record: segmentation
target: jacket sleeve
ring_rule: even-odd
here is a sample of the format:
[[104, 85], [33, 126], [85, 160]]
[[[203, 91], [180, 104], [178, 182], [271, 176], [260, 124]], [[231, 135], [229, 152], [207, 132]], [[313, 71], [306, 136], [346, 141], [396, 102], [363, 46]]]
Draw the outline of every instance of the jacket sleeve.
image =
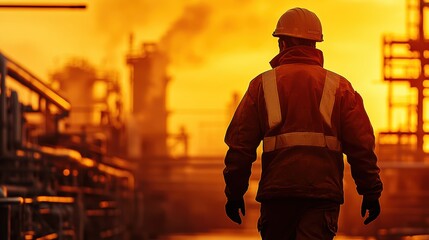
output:
[[366, 198], [373, 199], [377, 199], [380, 197], [383, 187], [379, 174], [380, 170], [377, 164], [377, 158], [374, 151], [375, 145], [375, 139], [373, 129], [364, 107], [362, 98], [355, 90], [346, 92], [342, 105], [342, 116], [341, 133], [342, 131], [341, 139], [343, 151], [347, 156], [347, 160], [351, 167], [351, 174], [356, 184], [358, 193]]
[[248, 188], [248, 183], [251, 173], [251, 167], [257, 156], [256, 150], [262, 138], [257, 102], [252, 96], [250, 87], [249, 87], [238, 107], [226, 132], [225, 141], [229, 148], [225, 158], [225, 167], [223, 172], [224, 178], [226, 184], [225, 193], [228, 199], [241, 199], [247, 190]]

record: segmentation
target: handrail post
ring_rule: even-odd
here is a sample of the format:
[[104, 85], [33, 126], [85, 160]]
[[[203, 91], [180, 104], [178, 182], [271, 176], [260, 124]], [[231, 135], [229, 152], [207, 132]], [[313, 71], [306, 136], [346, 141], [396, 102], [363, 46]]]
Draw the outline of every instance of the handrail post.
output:
[[7, 112], [6, 105], [6, 78], [7, 74], [6, 59], [3, 54], [0, 53], [0, 75], [1, 73], [0, 82], [1, 80], [0, 87], [0, 93], [1, 91], [0, 98], [0, 156], [5, 156], [7, 153], [7, 121], [6, 116]]

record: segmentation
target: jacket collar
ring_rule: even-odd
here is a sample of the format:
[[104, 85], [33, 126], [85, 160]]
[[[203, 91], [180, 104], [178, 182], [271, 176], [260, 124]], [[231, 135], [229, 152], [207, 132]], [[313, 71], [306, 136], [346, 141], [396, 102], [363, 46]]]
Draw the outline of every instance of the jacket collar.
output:
[[312, 47], [306, 46], [296, 46], [285, 49], [281, 52], [270, 61], [270, 65], [274, 68], [283, 64], [298, 63], [317, 65], [323, 67], [324, 60], [322, 51], [318, 49]]

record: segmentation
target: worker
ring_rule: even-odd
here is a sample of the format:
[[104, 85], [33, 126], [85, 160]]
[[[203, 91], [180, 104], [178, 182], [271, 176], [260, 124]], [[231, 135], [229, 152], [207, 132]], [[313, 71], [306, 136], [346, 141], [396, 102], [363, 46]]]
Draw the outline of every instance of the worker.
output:
[[236, 110], [226, 133], [225, 141], [229, 148], [225, 158], [224, 179], [226, 184], [225, 193], [228, 201], [225, 206], [226, 214], [233, 221], [241, 225], [240, 211], [245, 216], [244, 194], [247, 190], [252, 164], [257, 158], [257, 149], [261, 141], [263, 142], [262, 171], [256, 198], [261, 205], [258, 229], [263, 240], [300, 240], [333, 239], [336, 234], [340, 205], [344, 202], [343, 189], [344, 153], [351, 168], [351, 174], [357, 186], [357, 193], [363, 196], [361, 211], [362, 218], [367, 214], [363, 224], [368, 224], [378, 217], [380, 210], [379, 198], [382, 191], [382, 185], [377, 164], [377, 158], [374, 152], [375, 140], [372, 126], [363, 105], [363, 100], [346, 78], [323, 68], [323, 54], [316, 46], [316, 42], [322, 42], [323, 38], [321, 22], [315, 13], [303, 8], [294, 8], [287, 11], [280, 17], [273, 35], [278, 38], [279, 54], [270, 62], [272, 69], [261, 74], [253, 79]]

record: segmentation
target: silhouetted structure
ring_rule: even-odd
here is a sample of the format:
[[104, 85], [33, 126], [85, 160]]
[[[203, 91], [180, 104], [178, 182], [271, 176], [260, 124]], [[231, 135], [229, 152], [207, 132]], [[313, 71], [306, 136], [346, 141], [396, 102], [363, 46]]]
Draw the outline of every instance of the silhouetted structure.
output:
[[120, 85], [114, 74], [110, 73], [100, 73], [86, 61], [82, 60], [72, 60], [61, 69], [58, 69], [52, 76], [54, 83], [58, 85], [59, 91], [65, 98], [69, 100], [72, 106], [72, 110], [68, 118], [64, 120], [65, 125], [64, 130], [70, 133], [76, 133], [81, 132], [90, 133], [86, 140], [89, 143], [93, 146], [98, 146], [100, 153], [121, 156], [126, 156], [125, 145], [125, 127], [122, 94]]
[[[417, 1], [407, 0], [407, 37], [402, 39], [385, 36], [383, 40], [383, 72], [385, 81], [389, 83], [388, 96], [388, 130], [380, 133], [379, 137], [380, 147], [380, 151], [387, 150], [394, 151], [398, 161], [405, 161], [424, 162], [426, 157], [424, 141], [429, 132], [425, 126], [425, 105], [427, 105], [425, 90], [429, 87], [427, 83], [428, 78], [427, 67], [429, 63], [429, 58], [426, 53], [429, 49], [429, 40], [425, 35], [425, 11], [429, 6], [429, 2], [422, 0]], [[401, 100], [401, 94], [396, 91], [398, 87], [406, 90], [409, 95], [405, 96]], [[389, 145], [389, 149], [385, 148]]]
[[[428, 68], [429, 62], [429, 40], [426, 33], [425, 18], [429, 9], [429, 0], [406, 0], [407, 12], [407, 36], [402, 38], [389, 36], [384, 36], [382, 48], [383, 60], [383, 77], [388, 85], [388, 130], [379, 132], [378, 136], [377, 151], [380, 163], [381, 177], [386, 184], [381, 198], [382, 212], [375, 226], [365, 229], [359, 223], [352, 220], [360, 217], [350, 212], [343, 212], [344, 218], [344, 230], [350, 235], [375, 235], [379, 239], [400, 239], [405, 236], [429, 235], [429, 213], [426, 206], [429, 201], [429, 186], [426, 182], [429, 174], [429, 156], [427, 151], [429, 131], [427, 125], [428, 96], [427, 92], [429, 76]], [[359, 202], [349, 196], [349, 203], [358, 207]]]
[[132, 94], [131, 103], [132, 101], [132, 118], [134, 119], [135, 127], [134, 134], [138, 135], [140, 143], [140, 151], [137, 155], [148, 157], [168, 156], [167, 143], [167, 119], [168, 113], [166, 107], [166, 89], [169, 78], [167, 74], [167, 66], [168, 62], [167, 55], [158, 49], [157, 43], [144, 43], [140, 52], [135, 53], [131, 52], [127, 57], [127, 64], [130, 66], [131, 76], [130, 82]]
[[[107, 155], [107, 151], [102, 146], [109, 134], [101, 129], [102, 123], [99, 123], [97, 132], [85, 131], [81, 128], [76, 131], [71, 131], [62, 127], [72, 111], [71, 103], [49, 86], [12, 60], [0, 54], [1, 93], [0, 98], [0, 137], [0, 239], [72, 239], [76, 240], [91, 239], [138, 239], [139, 232], [132, 231], [140, 228], [138, 218], [141, 207], [137, 207], [139, 195], [135, 189], [135, 182], [132, 163], [113, 155]], [[73, 83], [77, 85], [83, 84], [79, 78], [74, 78]], [[92, 92], [83, 97], [90, 100]]]

